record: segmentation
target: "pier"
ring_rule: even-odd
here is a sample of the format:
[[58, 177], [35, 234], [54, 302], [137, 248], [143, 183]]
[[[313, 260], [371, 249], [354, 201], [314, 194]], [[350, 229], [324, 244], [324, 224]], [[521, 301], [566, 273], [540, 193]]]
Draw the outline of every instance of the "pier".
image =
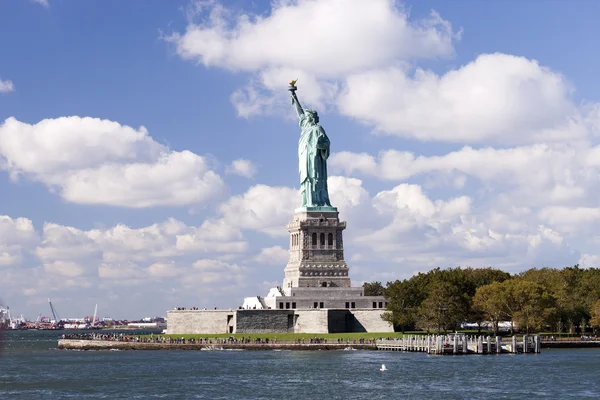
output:
[[510, 353], [514, 354], [531, 353], [541, 353], [541, 339], [539, 335], [534, 336], [524, 335], [522, 341], [517, 341], [517, 337], [513, 336], [507, 341], [503, 341], [501, 337], [480, 336], [461, 334], [449, 334], [447, 335], [422, 335], [408, 336], [400, 339], [388, 340], [380, 340], [376, 341], [376, 346], [377, 350], [413, 352], [422, 352], [434, 355], [487, 354], [493, 354]]

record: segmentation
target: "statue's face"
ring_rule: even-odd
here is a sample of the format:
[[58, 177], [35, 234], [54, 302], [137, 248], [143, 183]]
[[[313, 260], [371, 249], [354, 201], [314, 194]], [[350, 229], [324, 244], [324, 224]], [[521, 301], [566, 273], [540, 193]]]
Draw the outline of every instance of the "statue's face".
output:
[[308, 113], [309, 118], [312, 122], [317, 123], [319, 122], [319, 118], [317, 112], [312, 112]]

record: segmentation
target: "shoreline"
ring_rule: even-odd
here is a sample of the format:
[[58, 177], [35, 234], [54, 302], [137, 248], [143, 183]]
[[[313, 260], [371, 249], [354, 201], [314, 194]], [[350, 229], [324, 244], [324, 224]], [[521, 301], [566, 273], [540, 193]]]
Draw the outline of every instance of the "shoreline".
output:
[[[60, 339], [58, 342], [58, 349], [69, 350], [188, 350], [192, 351], [205, 350], [321, 350], [343, 350], [347, 349], [360, 350], [377, 350], [377, 344], [371, 343], [254, 343], [161, 343], [95, 340], [67, 339]], [[600, 348], [600, 341], [558, 341], [554, 342], [541, 342], [541, 349], [548, 349], [569, 348], [573, 349], [580, 348]]]
[[58, 349], [73, 350], [184, 350], [293, 350], [343, 350], [347, 348], [351, 348], [357, 350], [377, 350], [376, 343], [370, 343], [357, 344], [349, 343], [240, 343], [161, 343], [91, 340], [66, 339], [60, 339], [58, 342]]

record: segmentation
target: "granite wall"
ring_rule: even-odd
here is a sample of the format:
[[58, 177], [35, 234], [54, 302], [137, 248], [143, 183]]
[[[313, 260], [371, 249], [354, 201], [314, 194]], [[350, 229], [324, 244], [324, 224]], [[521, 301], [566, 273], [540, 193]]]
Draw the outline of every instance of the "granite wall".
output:
[[294, 333], [328, 333], [329, 326], [328, 325], [328, 309], [305, 309], [303, 310], [294, 310], [297, 317], [294, 327]]
[[381, 319], [381, 314], [386, 310], [376, 309], [357, 309], [353, 310], [341, 309], [263, 310], [172, 310], [167, 313], [168, 324], [167, 329], [167, 334], [207, 334], [230, 333], [250, 334], [273, 333], [313, 333], [318, 334], [352, 332], [393, 332], [393, 327]]
[[384, 321], [380, 316], [386, 311], [382, 309], [362, 309], [360, 310], [352, 310], [353, 320], [352, 326], [348, 327], [354, 332], [394, 332], [393, 327], [389, 322]]
[[171, 310], [167, 312], [167, 334], [195, 334], [236, 333], [236, 316], [237, 310]]
[[251, 310], [237, 310], [237, 320], [236, 333], [294, 333], [294, 310]]

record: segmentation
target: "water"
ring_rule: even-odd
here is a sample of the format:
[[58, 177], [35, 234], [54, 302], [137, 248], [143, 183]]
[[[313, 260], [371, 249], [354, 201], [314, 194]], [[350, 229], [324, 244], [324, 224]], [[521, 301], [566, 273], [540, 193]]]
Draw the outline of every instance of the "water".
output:
[[[545, 350], [539, 355], [459, 356], [430, 356], [419, 353], [356, 351], [78, 351], [55, 350], [60, 332], [42, 331], [8, 332], [5, 336], [5, 348], [0, 358], [0, 399], [237, 399], [428, 399], [485, 399], [600, 398], [600, 349], [574, 350]], [[383, 373], [378, 370], [383, 362], [389, 370]]]

